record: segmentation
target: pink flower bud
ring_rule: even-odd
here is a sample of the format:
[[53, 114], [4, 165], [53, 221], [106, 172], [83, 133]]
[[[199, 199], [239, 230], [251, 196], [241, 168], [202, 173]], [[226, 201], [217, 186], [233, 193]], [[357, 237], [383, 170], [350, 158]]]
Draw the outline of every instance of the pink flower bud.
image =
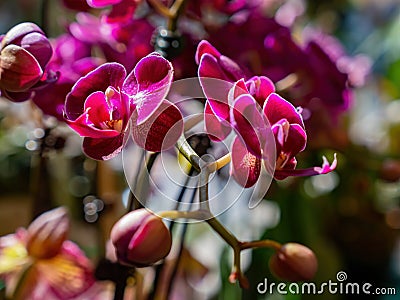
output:
[[284, 280], [295, 281], [300, 281], [309, 280], [313, 278], [317, 270], [317, 259], [315, 255], [312, 250], [308, 248], [303, 245], [295, 243], [290, 243], [283, 245], [281, 249], [274, 254], [271, 258], [269, 263], [271, 271], [279, 278]]
[[67, 237], [70, 226], [67, 211], [63, 206], [44, 213], [35, 219], [30, 225], [27, 230], [27, 249], [30, 256], [40, 259], [47, 259], [56, 256], [60, 251], [63, 244]]
[[116, 250], [117, 259], [122, 263], [132, 265], [139, 267], [148, 266], [167, 256], [171, 248], [172, 240], [170, 232], [161, 219], [144, 209], [139, 209], [131, 212], [122, 217], [113, 227], [111, 233], [111, 240]]

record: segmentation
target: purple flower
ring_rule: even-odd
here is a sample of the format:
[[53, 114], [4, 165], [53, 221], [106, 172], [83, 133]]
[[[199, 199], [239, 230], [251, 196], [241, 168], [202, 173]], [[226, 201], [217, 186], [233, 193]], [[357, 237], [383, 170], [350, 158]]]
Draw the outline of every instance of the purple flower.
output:
[[207, 41], [204, 40], [199, 43], [195, 57], [196, 63], [199, 65], [198, 72], [200, 83], [207, 100], [205, 107], [205, 127], [212, 140], [223, 140], [231, 131], [229, 123], [230, 115], [230, 106], [228, 96], [234, 82], [244, 77], [244, 74], [240, 67], [231, 59], [223, 55]]
[[55, 74], [45, 72], [45, 68], [52, 55], [52, 48], [48, 40], [43, 32], [37, 25], [28, 22], [19, 24], [10, 29], [1, 41], [0, 52], [0, 66], [1, 78], [0, 85], [1, 95], [13, 101], [18, 102], [28, 100], [31, 96], [34, 89], [45, 85], [50, 82], [54, 82], [57, 79]]
[[237, 134], [232, 144], [231, 150], [232, 160], [232, 173], [237, 182], [246, 188], [255, 184], [261, 174], [261, 165], [263, 160], [266, 168], [277, 179], [283, 179], [289, 176], [307, 176], [321, 174], [332, 171], [336, 166], [336, 158], [331, 166], [324, 158], [324, 166], [301, 170], [295, 170], [297, 163], [295, 156], [306, 148], [307, 139], [303, 119], [299, 112], [292, 104], [275, 93], [275, 86], [269, 78], [264, 76], [254, 76], [245, 81], [244, 73], [234, 61], [224, 56], [207, 41], [203, 41], [199, 44], [195, 59], [199, 64], [199, 77], [202, 89], [207, 99], [205, 106], [205, 127], [211, 138], [217, 141], [225, 139], [233, 128]]
[[[280, 180], [290, 176], [309, 176], [328, 173], [336, 168], [336, 156], [331, 166], [324, 156], [323, 167], [316, 167], [305, 169], [295, 169], [297, 164], [296, 155], [305, 149], [307, 141], [307, 136], [305, 130], [303, 121], [301, 116], [295, 107], [276, 93], [271, 93], [266, 99], [261, 113], [254, 97], [247, 92], [238, 96], [234, 101], [232, 113], [232, 122], [238, 135], [234, 140], [231, 148], [232, 158], [232, 174], [238, 183], [245, 187], [249, 187], [255, 184], [259, 177], [261, 170], [261, 164], [263, 160], [267, 171], [274, 175], [274, 178]], [[276, 148], [271, 148], [273, 144]]]
[[[352, 94], [349, 88], [353, 85], [362, 83], [366, 72], [366, 67], [359, 65], [367, 60], [359, 57], [359, 62], [353, 61], [345, 56], [342, 49], [338, 53], [338, 42], [332, 43], [327, 37], [315, 34], [306, 38], [302, 44], [297, 43], [291, 33], [290, 29], [277, 23], [274, 19], [266, 17], [256, 12], [250, 14], [240, 13], [235, 15], [223, 26], [209, 30], [209, 41], [221, 51], [231, 53], [231, 58], [241, 65], [245, 72], [249, 71], [267, 76], [276, 83], [293, 75], [297, 79], [285, 86], [280, 86], [293, 104], [298, 105], [311, 111], [311, 119], [323, 111], [329, 111], [327, 118], [334, 121], [338, 114], [346, 110], [351, 102]], [[240, 51], [231, 51], [231, 49], [240, 49]]]
[[80, 12], [77, 16], [77, 22], [72, 23], [69, 28], [72, 35], [83, 43], [86, 43], [95, 48], [100, 50], [108, 62], [117, 62], [122, 64], [129, 73], [140, 59], [154, 51], [150, 42], [151, 36], [155, 28], [145, 19], [131, 19], [126, 22], [107, 23], [96, 17], [90, 14]]
[[99, 66], [103, 61], [98, 58], [91, 57], [91, 47], [87, 44], [76, 39], [69, 34], [62, 35], [52, 42], [53, 48], [54, 50], [52, 58], [48, 65], [48, 70], [57, 71], [60, 73], [58, 80], [54, 84], [50, 85], [45, 88], [40, 90], [40, 93], [35, 93], [32, 100], [46, 115], [54, 116], [60, 121], [64, 121], [64, 106], [66, 95], [70, 92], [72, 87], [78, 79]]
[[132, 72], [127, 77], [125, 68], [117, 63], [106, 63], [79, 79], [67, 96], [65, 105], [66, 121], [77, 133], [84, 137], [83, 150], [89, 157], [100, 160], [110, 159], [118, 154], [124, 145], [131, 126], [133, 139], [142, 147], [150, 151], [161, 151], [172, 147], [180, 135], [183, 129], [182, 115], [176, 106], [165, 99], [171, 83], [173, 74], [172, 65], [165, 59], [156, 53], [152, 53], [140, 60]]
[[78, 246], [67, 239], [70, 223], [66, 210], [62, 208], [56, 208], [37, 217], [27, 229], [19, 228], [16, 233], [0, 237], [0, 259], [2, 263], [0, 267], [0, 278], [6, 282], [8, 298], [17, 299], [43, 299], [44, 294], [49, 299], [75, 299], [81, 296], [92, 288], [95, 282], [93, 274], [93, 268], [89, 260]]

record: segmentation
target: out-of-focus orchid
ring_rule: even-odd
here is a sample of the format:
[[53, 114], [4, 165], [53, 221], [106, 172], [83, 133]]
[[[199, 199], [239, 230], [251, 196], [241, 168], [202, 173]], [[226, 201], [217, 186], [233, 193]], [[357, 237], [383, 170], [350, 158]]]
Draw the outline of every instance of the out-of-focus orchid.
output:
[[119, 261], [124, 264], [133, 265], [140, 267], [147, 266], [155, 263], [166, 256], [170, 252], [172, 241], [171, 234], [166, 226], [160, 218], [152, 214], [145, 209], [140, 209], [132, 211], [121, 218], [113, 227], [111, 234], [111, 240], [116, 250], [116, 254]]
[[84, 293], [94, 285], [94, 279], [90, 262], [76, 244], [66, 240], [69, 229], [69, 221], [66, 210], [62, 208], [57, 208], [41, 215], [31, 223], [27, 230], [21, 228], [15, 233], [0, 238], [0, 276], [6, 281], [7, 293], [13, 299], [43, 299], [45, 294], [47, 299], [71, 299]]
[[[249, 14], [241, 13], [233, 16], [230, 21], [216, 29], [210, 28], [209, 33], [209, 41], [222, 52], [229, 52], [232, 59], [239, 63], [245, 71], [249, 71], [267, 76], [276, 83], [290, 77], [296, 80], [286, 81], [287, 85], [280, 85], [280, 89], [284, 89], [285, 94], [294, 105], [299, 105], [315, 113], [324, 110], [329, 110], [327, 117], [334, 120], [337, 115], [347, 109], [352, 98], [350, 87], [355, 84], [360, 84], [368, 71], [364, 66], [358, 70], [354, 68], [357, 61], [342, 54], [337, 56], [338, 42], [333, 43], [325, 36], [321, 42], [321, 35], [306, 34], [303, 43], [299, 43], [293, 38], [290, 29], [277, 23], [273, 18], [267, 18], [259, 13], [253, 11]], [[229, 50], [240, 47], [241, 51], [233, 52]], [[357, 58], [361, 61], [365, 62], [365, 58]], [[223, 39], [224, 35], [230, 39]]]
[[109, 23], [119, 22], [123, 22], [127, 21], [132, 18], [137, 6], [142, 0], [86, 0], [90, 7], [97, 8], [103, 8], [111, 5], [112, 9], [109, 14], [104, 16], [105, 21]]
[[[108, 63], [99, 67], [77, 81], [67, 96], [65, 105], [66, 121], [78, 134], [84, 137], [83, 150], [89, 157], [100, 160], [110, 159], [120, 152], [126, 140], [130, 128], [129, 123], [132, 115], [133, 139], [142, 147], [150, 151], [160, 151], [172, 147], [180, 135], [183, 129], [182, 115], [176, 106], [165, 99], [173, 77], [173, 69], [171, 64], [157, 53], [153, 53], [140, 60], [132, 72], [127, 77], [125, 68], [117, 63]], [[169, 131], [173, 126], [173, 131]]]
[[81, 42], [89, 45], [93, 48], [100, 49], [107, 61], [121, 63], [129, 73], [138, 61], [143, 57], [149, 54], [154, 50], [151, 45], [150, 40], [155, 27], [150, 24], [146, 19], [131, 19], [127, 22], [123, 22], [108, 23], [104, 22], [99, 18], [87, 13], [80, 13], [76, 15], [77, 22], [70, 24], [69, 29], [72, 35]]
[[68, 34], [65, 34], [60, 36], [52, 42], [53, 48], [54, 50], [52, 58], [48, 65], [48, 69], [54, 71], [59, 71], [60, 74], [58, 80], [53, 84], [48, 86], [44, 89], [41, 89], [40, 93], [36, 93], [31, 100], [47, 115], [54, 116], [60, 121], [64, 121], [64, 105], [66, 96], [78, 79], [96, 68], [103, 62], [102, 59], [91, 57], [91, 48], [88, 44], [81, 41]]
[[56, 81], [57, 77], [54, 73], [46, 72], [45, 69], [52, 55], [52, 48], [47, 38], [42, 30], [34, 23], [27, 22], [21, 23], [11, 28], [1, 40], [0, 51], [0, 87], [1, 95], [13, 101], [18, 102], [28, 100], [31, 96], [34, 89], [42, 87], [51, 82]]

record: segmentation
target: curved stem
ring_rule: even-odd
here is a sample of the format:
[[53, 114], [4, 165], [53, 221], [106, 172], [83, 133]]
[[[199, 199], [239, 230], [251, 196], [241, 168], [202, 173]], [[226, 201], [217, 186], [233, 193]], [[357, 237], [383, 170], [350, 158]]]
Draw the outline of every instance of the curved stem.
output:
[[200, 158], [198, 155], [189, 144], [186, 139], [183, 135], [181, 135], [176, 144], [176, 146], [182, 155], [191, 163], [193, 167], [196, 171], [200, 172]]
[[208, 211], [203, 210], [189, 211], [177, 211], [173, 210], [175, 211], [165, 211], [158, 213], [159, 218], [164, 218], [172, 220], [179, 219], [188, 219], [203, 220], [211, 217], [212, 216], [210, 212]]
[[148, 0], [148, 1], [159, 14], [167, 18], [172, 18], [173, 16], [173, 15], [169, 8], [167, 7], [158, 0]]
[[145, 151], [141, 149], [141, 154], [139, 163], [137, 167], [136, 174], [136, 175], [132, 184], [129, 195], [127, 207], [127, 213], [135, 209], [141, 208], [141, 204], [138, 200], [134, 192], [135, 191], [138, 184], [138, 180], [142, 169], [144, 157], [145, 157]]
[[[174, 264], [173, 270], [169, 279], [169, 282], [167, 291], [168, 299], [170, 295], [173, 287], [173, 283], [176, 276], [178, 272], [178, 269], [182, 259], [182, 255], [184, 250], [184, 246], [186, 234], [188, 226], [188, 222], [184, 222], [182, 230], [180, 236], [180, 245], [178, 255], [176, 256], [176, 260]], [[190, 205], [191, 207], [193, 203], [196, 195], [196, 189], [194, 189], [191, 196], [190, 201]]]
[[264, 248], [271, 248], [277, 251], [281, 250], [282, 244], [272, 240], [261, 240], [259, 241], [254, 241], [246, 242], [242, 242], [240, 247], [242, 251], [243, 250], [247, 249]]
[[172, 31], [172, 32], [176, 31], [177, 27], [177, 23], [178, 19], [182, 12], [183, 12], [186, 0], [176, 0], [170, 9], [170, 11], [173, 17], [169, 18], [168, 23], [168, 27], [167, 25], [168, 30]]
[[216, 160], [214, 164], [215, 170], [219, 170], [220, 169], [226, 165], [231, 162], [231, 153], [229, 153]]

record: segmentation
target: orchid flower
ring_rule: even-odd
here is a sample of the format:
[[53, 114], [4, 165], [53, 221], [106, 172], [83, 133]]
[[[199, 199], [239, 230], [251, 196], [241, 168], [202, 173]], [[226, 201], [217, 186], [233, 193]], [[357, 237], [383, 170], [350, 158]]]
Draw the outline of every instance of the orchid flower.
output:
[[93, 159], [102, 160], [110, 159], [117, 155], [122, 149], [130, 132], [135, 142], [144, 149], [157, 152], [168, 149], [173, 146], [179, 137], [183, 129], [182, 115], [177, 107], [165, 98], [169, 90], [173, 74], [172, 64], [155, 52], [140, 60], [131, 73], [127, 77], [125, 68], [117, 63], [107, 63], [102, 65], [78, 80], [66, 98], [65, 109], [66, 121], [68, 125], [84, 138], [83, 149], [86, 154]]
[[34, 220], [27, 229], [19, 228], [17, 232], [0, 238], [0, 278], [5, 280], [8, 295], [14, 299], [43, 299], [43, 294], [49, 299], [70, 299], [81, 295], [94, 285], [94, 279], [90, 262], [76, 244], [66, 239], [70, 226], [66, 209], [61, 207], [44, 213]]
[[124, 22], [129, 20], [133, 15], [140, 0], [87, 0], [88, 5], [94, 8], [103, 8], [111, 5], [112, 9], [110, 13], [104, 16], [105, 21], [109, 23], [120, 22]]
[[[295, 170], [297, 163], [295, 155], [304, 150], [307, 142], [307, 137], [303, 120], [299, 111], [289, 102], [277, 94], [273, 82], [266, 76], [255, 76], [245, 81], [244, 73], [234, 61], [224, 56], [207, 41], [203, 41], [199, 44], [195, 59], [199, 64], [199, 76], [202, 89], [207, 99], [205, 107], [205, 127], [211, 138], [216, 141], [225, 139], [230, 133], [233, 128], [237, 134], [231, 146], [232, 160], [232, 174], [238, 183], [245, 187], [252, 187], [260, 177], [262, 161], [269, 172], [277, 179], [283, 179], [289, 176], [308, 176], [327, 173], [333, 170], [336, 166], [336, 156], [331, 166], [324, 157], [324, 166], [301, 170]], [[214, 79], [218, 79], [217, 84]]]

